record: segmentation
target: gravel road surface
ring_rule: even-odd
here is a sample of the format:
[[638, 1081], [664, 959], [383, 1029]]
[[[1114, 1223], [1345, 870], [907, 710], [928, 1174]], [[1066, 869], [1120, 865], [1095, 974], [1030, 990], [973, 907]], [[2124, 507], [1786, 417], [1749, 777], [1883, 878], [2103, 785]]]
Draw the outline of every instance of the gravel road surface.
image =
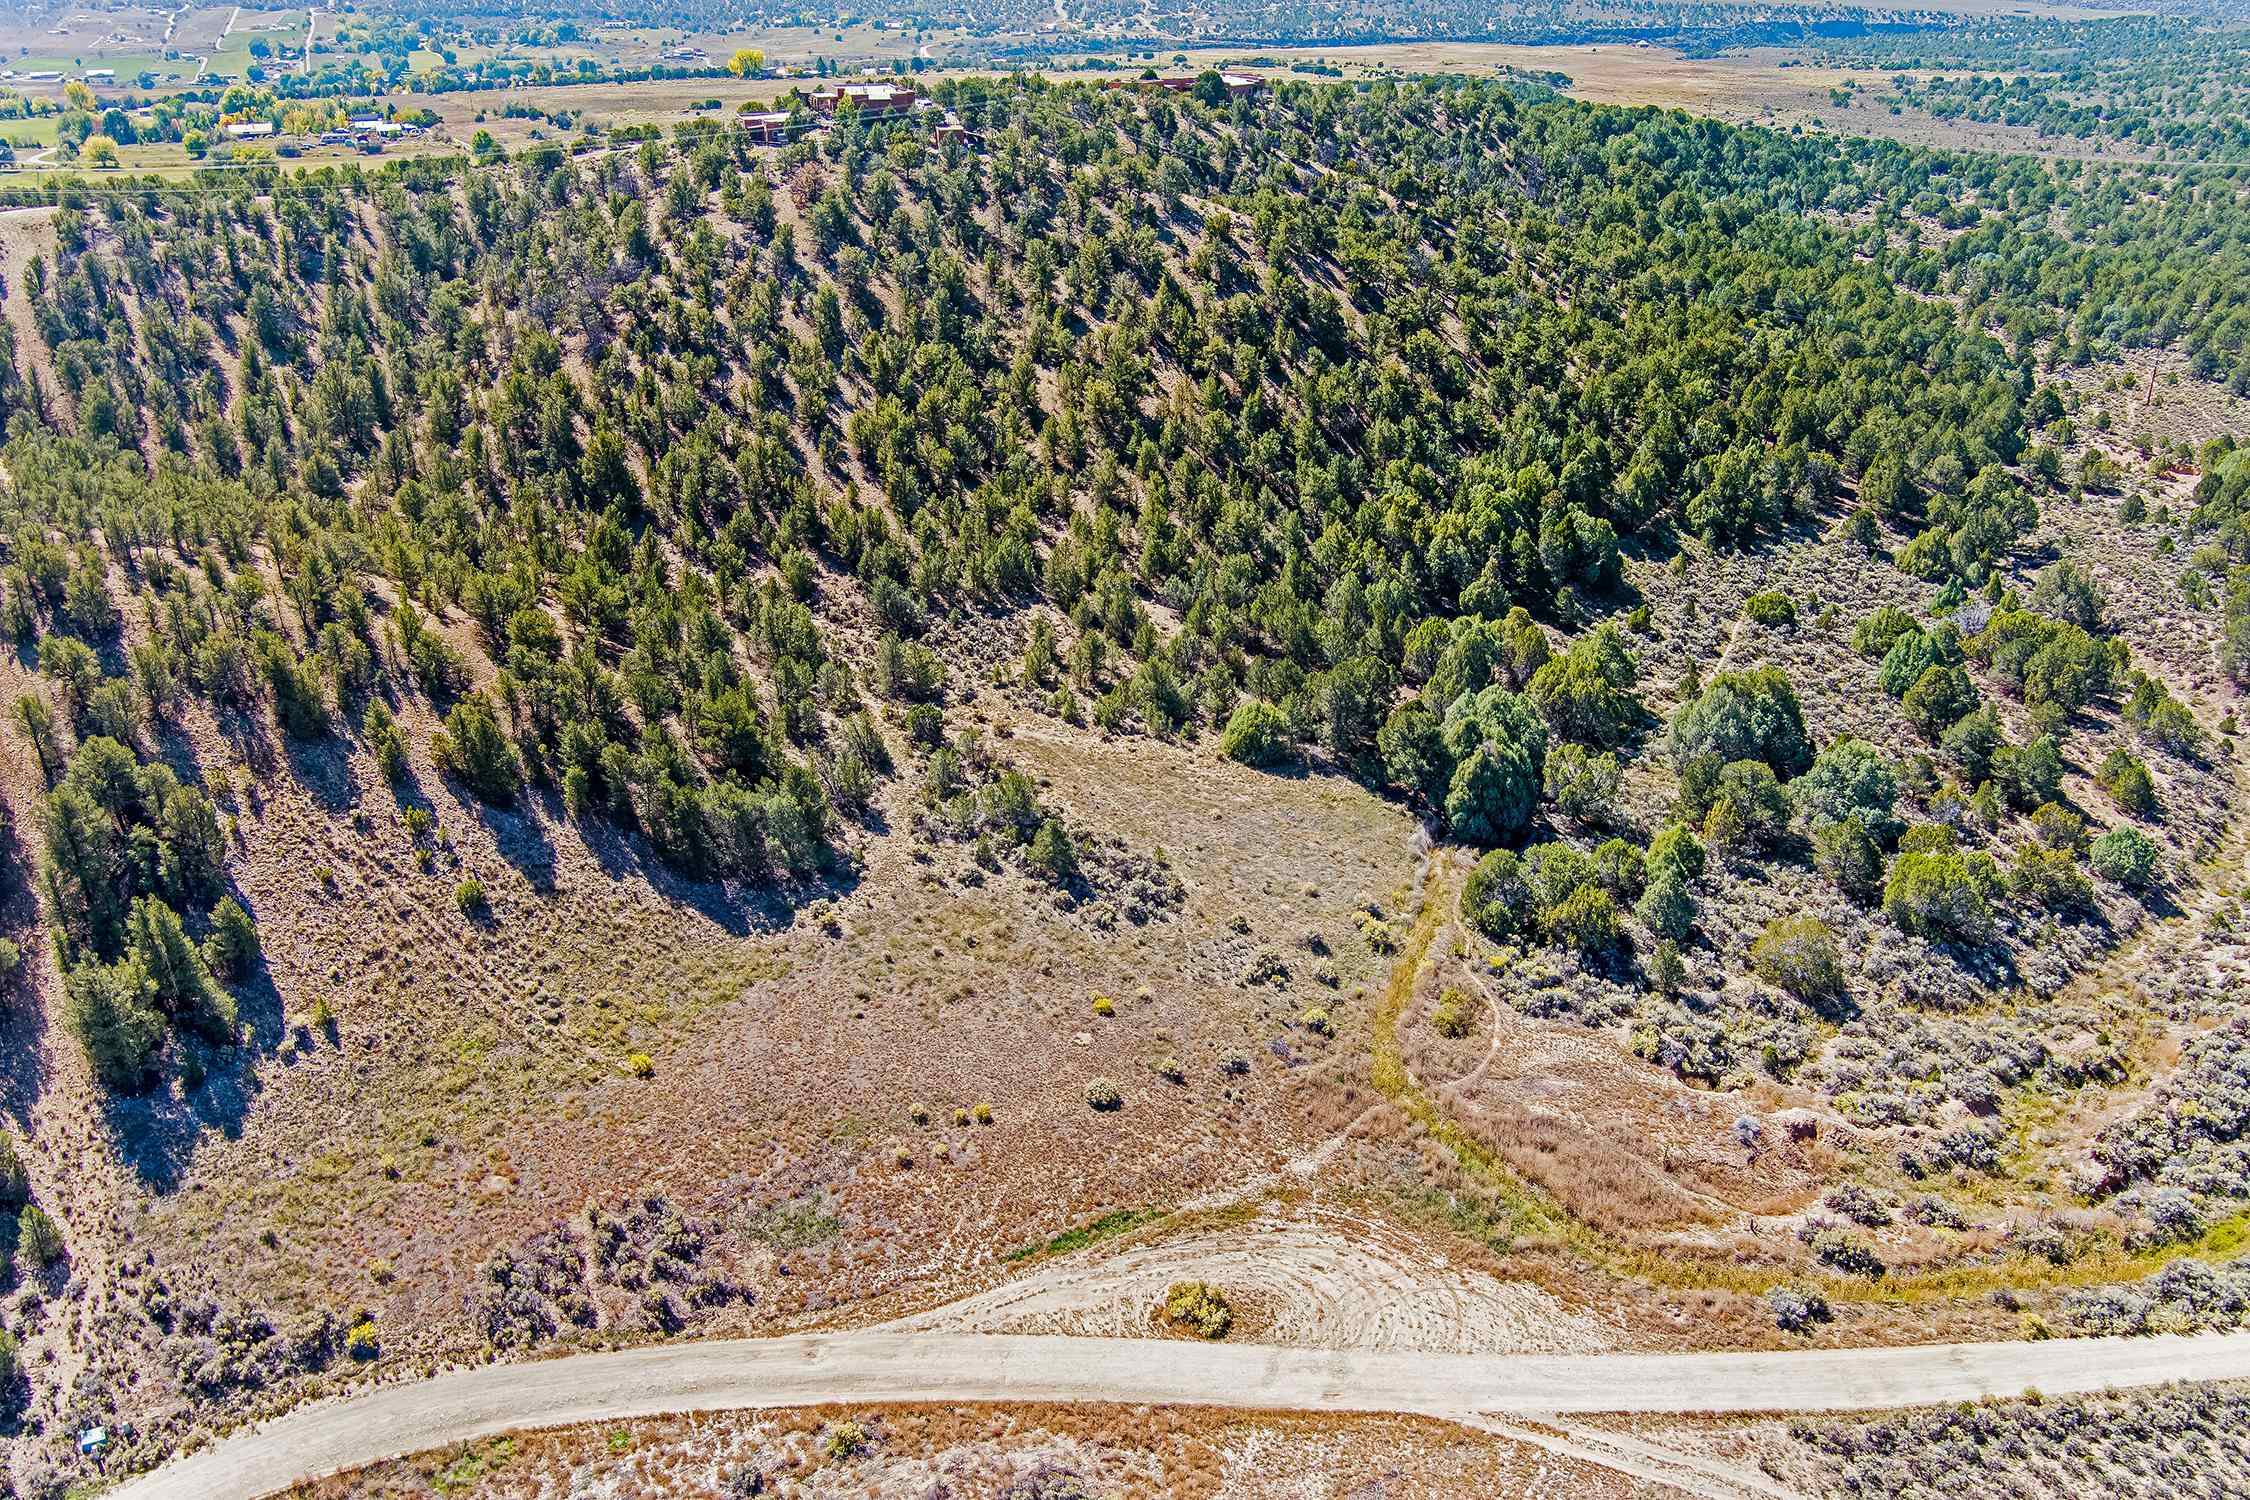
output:
[[113, 1500], [243, 1500], [370, 1462], [516, 1429], [720, 1409], [913, 1400], [1168, 1403], [1267, 1409], [1422, 1413], [1432, 1415], [1856, 1410], [1943, 1403], [2035, 1389], [2056, 1394], [2188, 1380], [2250, 1379], [2250, 1333], [2175, 1338], [2099, 1339], [1753, 1354], [1462, 1355], [1392, 1350], [1329, 1351], [1156, 1340], [974, 1334], [865, 1332], [687, 1343], [462, 1370], [306, 1406], [118, 1488]]

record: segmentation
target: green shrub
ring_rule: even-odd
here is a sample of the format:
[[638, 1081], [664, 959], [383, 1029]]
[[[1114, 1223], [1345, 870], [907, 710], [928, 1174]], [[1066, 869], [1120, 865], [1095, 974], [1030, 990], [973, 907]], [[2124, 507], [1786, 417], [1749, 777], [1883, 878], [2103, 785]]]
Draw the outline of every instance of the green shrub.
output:
[[1641, 717], [1641, 706], [1633, 691], [1639, 672], [1617, 626], [1606, 622], [1560, 656], [1547, 661], [1532, 674], [1525, 689], [1526, 695], [1559, 737], [1596, 744], [1613, 743], [1624, 736]]
[[1097, 1077], [1089, 1081], [1085, 1091], [1086, 1103], [1095, 1111], [1108, 1112], [1120, 1109], [1123, 1103], [1123, 1096], [1115, 1083], [1105, 1077]]
[[1961, 717], [1943, 731], [1939, 738], [1939, 751], [1960, 768], [1965, 782], [1972, 785], [1983, 781], [1988, 774], [1993, 758], [2004, 743], [1998, 715], [1991, 707], [1985, 706]]
[[1544, 769], [1545, 794], [1563, 816], [1585, 826], [1603, 821], [1612, 810], [1622, 779], [1622, 766], [1614, 752], [1593, 753], [1575, 744], [1565, 744], [1550, 751]]
[[62, 1257], [65, 1248], [61, 1230], [47, 1213], [36, 1205], [28, 1205], [21, 1210], [18, 1220], [18, 1251], [22, 1258], [34, 1267], [43, 1270], [51, 1266]]
[[1926, 632], [1916, 628], [1900, 633], [1883, 656], [1877, 678], [1879, 688], [1894, 699], [1902, 698], [1931, 668], [1957, 665], [1961, 658], [1957, 636], [1949, 630]]
[[1662, 829], [1651, 842], [1645, 861], [1648, 876], [1652, 882], [1668, 870], [1676, 873], [1685, 882], [1694, 882], [1705, 873], [1708, 854], [1693, 830], [1683, 824], [1674, 823]]
[[1886, 605], [1880, 607], [1856, 625], [1850, 639], [1851, 648], [1862, 656], [1880, 660], [1885, 657], [1900, 638], [1919, 629], [1914, 616], [1899, 607]]
[[231, 1041], [238, 1016], [234, 998], [216, 983], [200, 949], [189, 940], [178, 915], [159, 897], [136, 898], [128, 920], [127, 941], [131, 960], [147, 978], [150, 996], [161, 1011], [190, 1022], [214, 1041]]
[[1788, 790], [1791, 802], [1816, 834], [1829, 824], [1855, 819], [1866, 833], [1878, 839], [1897, 832], [1893, 812], [1899, 791], [1897, 774], [1890, 761], [1866, 741], [1846, 737], [1820, 753], [1805, 774], [1790, 784]]
[[153, 1003], [153, 986], [138, 961], [129, 957], [113, 966], [90, 960], [73, 966], [65, 976], [65, 1013], [68, 1026], [79, 1041], [97, 1078], [108, 1088], [123, 1090], [135, 1089], [145, 1080], [164, 1036], [164, 1017]]
[[2111, 689], [2118, 663], [2110, 648], [2079, 626], [2028, 611], [2003, 609], [1994, 612], [1978, 635], [1965, 644], [1969, 654], [2019, 690], [2027, 707], [2050, 709], [2065, 717]]
[[232, 896], [220, 900], [211, 915], [212, 928], [205, 940], [204, 949], [207, 962], [218, 975], [229, 980], [240, 979], [255, 965], [259, 955], [259, 941], [255, 926], [247, 912]]
[[1474, 1025], [1474, 1003], [1466, 992], [1455, 986], [1447, 986], [1441, 992], [1438, 1004], [1433, 1011], [1431, 1025], [1440, 1035], [1452, 1039], [1458, 1039], [1468, 1036]]
[[388, 783], [397, 784], [405, 777], [408, 767], [405, 736], [389, 710], [380, 701], [369, 704], [363, 722], [364, 739], [374, 759], [378, 773]]
[[1757, 848], [1772, 849], [1787, 833], [1790, 814], [1790, 802], [1770, 767], [1760, 760], [1741, 760], [1726, 765], [1721, 772], [1716, 796], [1706, 820], [1723, 810], [1722, 824], [1737, 831], [1736, 836]]
[[1857, 816], [1818, 825], [1813, 836], [1815, 869], [1855, 902], [1867, 903], [1880, 893], [1884, 877], [1884, 863], [1881, 851]]
[[2136, 829], [2123, 826], [2093, 840], [2088, 852], [2089, 865], [2103, 878], [2131, 890], [2144, 889], [2153, 881], [2158, 850], [2152, 841]]
[[1646, 882], [1645, 858], [1641, 850], [1621, 838], [1611, 838], [1595, 848], [1591, 856], [1590, 866], [1592, 879], [1621, 903], [1630, 903], [1641, 894]]
[[1962, 668], [1952, 665], [1933, 665], [1924, 671], [1904, 694], [1901, 706], [1908, 717], [1927, 737], [1940, 739], [1943, 731], [1976, 709], [1978, 697], [1974, 684]]
[[1688, 974], [1677, 944], [1673, 939], [1667, 937], [1658, 942], [1649, 962], [1647, 974], [1649, 983], [1658, 991], [1665, 994], [1674, 994], [1687, 982]]
[[1565, 842], [1546, 842], [1527, 849], [1522, 859], [1530, 907], [1541, 915], [1559, 905], [1578, 890], [1594, 881], [1594, 867], [1590, 858]]
[[19, 1208], [28, 1202], [30, 1190], [27, 1170], [21, 1158], [14, 1134], [0, 1129], [0, 1209]]
[[330, 723], [329, 707], [319, 674], [299, 658], [285, 640], [270, 632], [261, 632], [257, 638], [258, 660], [272, 688], [277, 718], [291, 738], [310, 740], [327, 735]]
[[2088, 631], [2099, 629], [2106, 604], [2104, 596], [2089, 574], [2077, 563], [2064, 558], [2048, 565], [2036, 575], [2029, 602], [2032, 608]]
[[1053, 819], [1042, 822], [1030, 843], [1026, 857], [1032, 868], [1050, 881], [1060, 885], [1077, 876], [1079, 865], [1075, 844], [1070, 835]]
[[1440, 730], [1440, 742], [1451, 769], [1445, 784], [1443, 811], [1453, 835], [1472, 843], [1496, 843], [1518, 833], [1530, 822], [1542, 789], [1547, 743], [1545, 728], [1523, 698], [1496, 687], [1459, 698], [1448, 708]]
[[934, 748], [942, 743], [944, 735], [944, 720], [942, 711], [935, 704], [917, 703], [908, 708], [903, 719], [908, 738], [915, 744], [927, 748]]
[[1652, 875], [1635, 906], [1635, 915], [1654, 935], [1671, 942], [1683, 941], [1692, 929], [1697, 913], [1697, 908], [1686, 879], [1675, 865], [1666, 864]]
[[1208, 1340], [1222, 1339], [1230, 1330], [1232, 1323], [1231, 1305], [1220, 1291], [1201, 1281], [1177, 1282], [1167, 1290], [1163, 1310], [1165, 1319]]
[[2010, 890], [2020, 900], [2033, 907], [2054, 912], [2082, 910], [2092, 904], [2092, 891], [2072, 850], [2027, 845], [2019, 851], [2009, 877]]
[[2085, 820], [2077, 812], [2051, 801], [2035, 810], [2030, 819], [2033, 836], [2047, 848], [2077, 853], [2085, 843]]
[[1899, 842], [1899, 853], [1911, 853], [1951, 852], [1959, 847], [1959, 841], [1951, 828], [1941, 824], [1932, 823], [1915, 825], [1906, 830]]
[[2142, 732], [2151, 741], [2177, 757], [2192, 759], [2200, 756], [2204, 747], [2204, 731], [2184, 705], [2168, 696], [2150, 710], [2142, 725]]
[[2003, 746], [1993, 754], [1991, 778], [2013, 808], [2024, 813], [2058, 799], [2065, 764], [2054, 736], [2044, 734], [2022, 747]]
[[1764, 591], [1748, 596], [1744, 604], [1745, 615], [1754, 622], [1762, 626], [1775, 627], [1793, 625], [1797, 619], [1797, 607], [1787, 595], [1778, 591]]
[[2157, 801], [2153, 778], [2145, 763], [2121, 746], [2111, 750], [2097, 771], [2097, 783], [2119, 808], [2135, 816], [2146, 817], [2156, 811]]
[[473, 877], [462, 879], [454, 893], [457, 907], [464, 915], [475, 916], [485, 911], [487, 907], [487, 893], [481, 881]]
[[1670, 752], [1677, 766], [1704, 754], [1718, 755], [1721, 765], [1744, 760], [1761, 760], [1780, 777], [1796, 776], [1809, 765], [1812, 755], [1798, 698], [1783, 671], [1775, 666], [1748, 671], [1718, 673], [1696, 698], [1680, 707], [1667, 731]]
[[1589, 884], [1580, 888], [1559, 905], [1542, 913], [1543, 926], [1553, 940], [1588, 954], [1604, 953], [1617, 945], [1621, 931], [1616, 905], [1609, 893], [1598, 886]]
[[1808, 1004], [1825, 1004], [1844, 993], [1846, 979], [1834, 932], [1817, 917], [1805, 914], [1773, 920], [1751, 946], [1751, 967], [1761, 978]]
[[1287, 716], [1271, 703], [1254, 699], [1240, 704], [1228, 720], [1220, 740], [1220, 751], [1227, 758], [1250, 766], [1266, 766], [1286, 758], [1292, 751], [1290, 724]]
[[1903, 852], [1893, 864], [1884, 892], [1884, 913], [1902, 929], [1929, 937], [1980, 943], [1989, 936], [1992, 924], [1986, 889], [1991, 882], [1979, 874], [1964, 855], [1954, 852]]
[[1464, 884], [1461, 902], [1464, 918], [1478, 931], [1496, 940], [1503, 940], [1516, 933], [1529, 899], [1520, 858], [1512, 851], [1501, 849], [1485, 854]]

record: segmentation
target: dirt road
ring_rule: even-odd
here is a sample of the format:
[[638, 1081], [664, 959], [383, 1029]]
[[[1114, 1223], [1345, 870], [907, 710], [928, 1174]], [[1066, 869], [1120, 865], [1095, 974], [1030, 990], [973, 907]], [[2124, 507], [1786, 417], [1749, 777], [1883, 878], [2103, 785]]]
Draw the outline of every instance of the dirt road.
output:
[[1488, 1356], [1376, 1350], [1328, 1351], [1133, 1339], [868, 1332], [766, 1339], [696, 1342], [459, 1371], [299, 1409], [113, 1491], [115, 1500], [242, 1500], [377, 1460], [516, 1429], [704, 1410], [845, 1402], [940, 1400], [1165, 1403], [1279, 1409], [1429, 1414], [1851, 1410], [1943, 1403], [2035, 1389], [2056, 1394], [2184, 1380], [2250, 1379], [2250, 1333], [2183, 1338], [2077, 1340], [1762, 1354]]

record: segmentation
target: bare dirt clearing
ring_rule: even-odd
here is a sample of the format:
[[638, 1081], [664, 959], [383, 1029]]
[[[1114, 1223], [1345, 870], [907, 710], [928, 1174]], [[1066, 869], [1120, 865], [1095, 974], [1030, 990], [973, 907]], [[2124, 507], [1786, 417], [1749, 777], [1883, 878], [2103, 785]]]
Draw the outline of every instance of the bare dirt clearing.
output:
[[1239, 1335], [1254, 1342], [1313, 1348], [1401, 1349], [1467, 1353], [1592, 1352], [1616, 1346], [1616, 1334], [1596, 1317], [1570, 1310], [1542, 1288], [1452, 1264], [1435, 1246], [1382, 1222], [1337, 1214], [1291, 1213], [1278, 1207], [1238, 1225], [1189, 1233], [1154, 1244], [1090, 1252], [1051, 1262], [1017, 1281], [888, 1326], [898, 1330], [1144, 1336], [1155, 1330], [1151, 1314], [1174, 1282], [1199, 1279], [1219, 1288], [1236, 1306]]
[[[260, 834], [241, 881], [263, 923], [281, 1012], [265, 1042], [279, 1058], [225, 1122], [154, 1104], [168, 1147], [135, 1235], [198, 1257], [231, 1290], [278, 1301], [314, 1286], [356, 1285], [397, 1351], [451, 1349], [476, 1266], [581, 1209], [656, 1191], [718, 1226], [713, 1252], [753, 1294], [754, 1319], [828, 1319], [837, 1305], [964, 1272], [1094, 1215], [1195, 1196], [1281, 1162], [1303, 1137], [1280, 1091], [1345, 1046], [1295, 1026], [1308, 1005], [1346, 1005], [1380, 963], [1341, 914], [1381, 900], [1408, 873], [1410, 820], [1340, 777], [1275, 780], [1170, 745], [1107, 744], [1054, 729], [999, 744], [1075, 814], [1167, 859], [1188, 893], [1182, 916], [1135, 921], [1114, 910], [1058, 910], [1050, 892], [1012, 875], [986, 876], [961, 849], [872, 842], [859, 881], [816, 912], [734, 909], [724, 892], [673, 880], [614, 845], [589, 845], [569, 822], [478, 811], [431, 771], [420, 782], [439, 815], [435, 840], [408, 833], [379, 790], [358, 814], [322, 802], [321, 784], [381, 785], [355, 757], [273, 784], [245, 814]], [[488, 920], [464, 919], [451, 890], [467, 874], [491, 892]], [[1084, 1091], [1097, 1075], [1120, 1080], [1126, 1099], [1115, 1115], [1089, 1110]], [[350, 906], [388, 911], [390, 924], [338, 923]], [[888, 815], [899, 826], [915, 816], [903, 794]]]

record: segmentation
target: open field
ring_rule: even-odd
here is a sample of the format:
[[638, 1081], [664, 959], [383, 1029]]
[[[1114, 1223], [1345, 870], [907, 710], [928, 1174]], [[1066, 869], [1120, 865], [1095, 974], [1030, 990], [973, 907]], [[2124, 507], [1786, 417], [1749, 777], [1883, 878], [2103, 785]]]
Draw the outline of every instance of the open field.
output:
[[[1690, 57], [1673, 48], [1644, 45], [1523, 45], [1437, 42], [1342, 47], [1190, 49], [1188, 66], [1244, 67], [1286, 78], [1294, 65], [1319, 63], [1350, 79], [1561, 73], [1569, 79], [1562, 92], [1591, 102], [1672, 109], [1735, 123], [1788, 131], [1817, 131], [1891, 139], [1913, 145], [2097, 160], [2133, 159], [2135, 153], [2112, 145], [2044, 137], [2029, 127], [1938, 119], [1910, 106], [1894, 114], [1876, 100], [1880, 76], [1858, 69], [1812, 64], [1792, 49], [1760, 48], [1710, 57]], [[1840, 105], [1831, 95], [1848, 83], [1870, 92]], [[1920, 77], [1938, 76], [1939, 70], [1923, 69]]]

